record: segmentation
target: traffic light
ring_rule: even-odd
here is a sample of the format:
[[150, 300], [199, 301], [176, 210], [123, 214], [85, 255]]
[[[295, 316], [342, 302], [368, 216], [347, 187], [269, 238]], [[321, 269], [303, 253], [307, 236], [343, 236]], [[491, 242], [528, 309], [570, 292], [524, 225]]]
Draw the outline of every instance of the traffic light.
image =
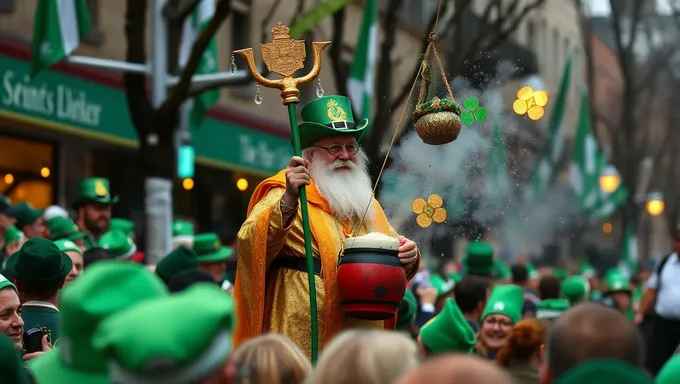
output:
[[182, 179], [193, 178], [195, 170], [195, 153], [190, 134], [180, 137], [177, 159], [177, 176]]

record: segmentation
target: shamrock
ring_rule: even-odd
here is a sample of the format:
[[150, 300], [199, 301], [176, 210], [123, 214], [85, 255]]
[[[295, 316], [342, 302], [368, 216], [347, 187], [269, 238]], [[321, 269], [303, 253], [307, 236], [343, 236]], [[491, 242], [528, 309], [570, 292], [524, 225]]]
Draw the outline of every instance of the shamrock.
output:
[[468, 126], [474, 123], [475, 121], [480, 122], [484, 122], [487, 118], [487, 111], [484, 107], [480, 106], [479, 100], [476, 98], [469, 98], [464, 101], [463, 105], [465, 110], [460, 114], [460, 119], [464, 125]]
[[433, 221], [437, 223], [443, 223], [447, 218], [447, 213], [445, 208], [443, 208], [443, 200], [439, 195], [433, 194], [428, 197], [427, 201], [421, 197], [413, 201], [412, 206], [413, 212], [417, 214], [416, 222], [420, 227], [425, 228], [429, 227]]

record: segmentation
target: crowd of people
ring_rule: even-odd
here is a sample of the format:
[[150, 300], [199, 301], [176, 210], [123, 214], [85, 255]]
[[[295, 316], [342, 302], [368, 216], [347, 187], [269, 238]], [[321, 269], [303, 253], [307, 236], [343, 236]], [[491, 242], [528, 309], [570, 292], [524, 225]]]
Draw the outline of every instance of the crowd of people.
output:
[[[223, 246], [217, 233], [197, 233], [188, 220], [173, 223], [173, 250], [156, 265], [149, 265], [135, 244], [134, 225], [128, 219], [111, 217], [111, 207], [117, 201], [104, 177], [83, 179], [72, 207], [76, 220], [63, 207], [53, 206], [41, 211], [25, 203], [14, 204], [0, 195], [0, 229], [3, 259], [0, 281], [0, 383], [21, 383], [302, 384], [436, 384], [440, 383], [511, 384], [643, 384], [680, 384], [680, 308], [679, 279], [680, 226], [674, 240], [675, 251], [651, 268], [642, 268], [632, 278], [616, 268], [598, 273], [586, 262], [576, 271], [522, 262], [509, 265], [498, 258], [492, 245], [480, 238], [470, 242], [460, 261], [445, 263], [442, 268], [430, 269], [415, 242], [397, 233], [372, 195], [365, 155], [358, 144], [368, 121], [354, 122], [348, 98], [327, 95], [305, 105], [299, 131], [303, 154], [292, 158], [287, 168], [263, 182], [255, 190], [235, 247]], [[400, 304], [386, 320], [357, 319], [344, 311], [336, 273], [346, 240], [379, 232], [394, 242], [394, 263], [409, 282]], [[299, 202], [301, 188], [306, 186], [315, 282], [320, 353], [316, 360], [313, 339], [305, 232]]]

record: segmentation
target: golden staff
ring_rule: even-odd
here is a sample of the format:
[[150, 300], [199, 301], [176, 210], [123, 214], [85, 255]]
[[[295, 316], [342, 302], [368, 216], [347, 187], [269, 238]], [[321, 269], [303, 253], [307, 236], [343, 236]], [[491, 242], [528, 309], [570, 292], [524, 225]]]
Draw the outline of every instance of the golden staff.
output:
[[[301, 148], [298, 129], [296, 104], [299, 104], [299, 86], [315, 79], [321, 70], [321, 52], [332, 42], [313, 42], [313, 67], [309, 73], [299, 78], [292, 77], [298, 70], [303, 69], [306, 56], [305, 41], [291, 39], [290, 28], [279, 22], [271, 31], [274, 40], [270, 43], [260, 45], [263, 62], [269, 71], [281, 75], [282, 78], [274, 80], [268, 79], [260, 74], [255, 64], [253, 49], [249, 48], [234, 51], [246, 60], [249, 71], [257, 83], [266, 87], [280, 89], [283, 102], [288, 108], [289, 120], [292, 136], [293, 149], [296, 156], [301, 156]], [[318, 350], [318, 329], [316, 293], [311, 235], [309, 223], [306, 191], [303, 185], [300, 189], [300, 202], [308, 275], [311, 324], [311, 337], [312, 363], [316, 362]]]

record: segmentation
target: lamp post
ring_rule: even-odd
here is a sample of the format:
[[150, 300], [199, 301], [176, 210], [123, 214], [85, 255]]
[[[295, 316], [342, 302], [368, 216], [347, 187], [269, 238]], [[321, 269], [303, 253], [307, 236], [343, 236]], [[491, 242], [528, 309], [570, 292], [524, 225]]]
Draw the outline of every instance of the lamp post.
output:
[[657, 216], [661, 215], [664, 211], [665, 207], [665, 202], [663, 201], [663, 197], [662, 193], [658, 192], [650, 192], [647, 199], [645, 206], [646, 211], [652, 216]]
[[611, 193], [615, 191], [619, 186], [621, 182], [621, 178], [618, 172], [614, 166], [608, 165], [602, 173], [600, 174], [599, 179], [600, 188], [607, 193]]

